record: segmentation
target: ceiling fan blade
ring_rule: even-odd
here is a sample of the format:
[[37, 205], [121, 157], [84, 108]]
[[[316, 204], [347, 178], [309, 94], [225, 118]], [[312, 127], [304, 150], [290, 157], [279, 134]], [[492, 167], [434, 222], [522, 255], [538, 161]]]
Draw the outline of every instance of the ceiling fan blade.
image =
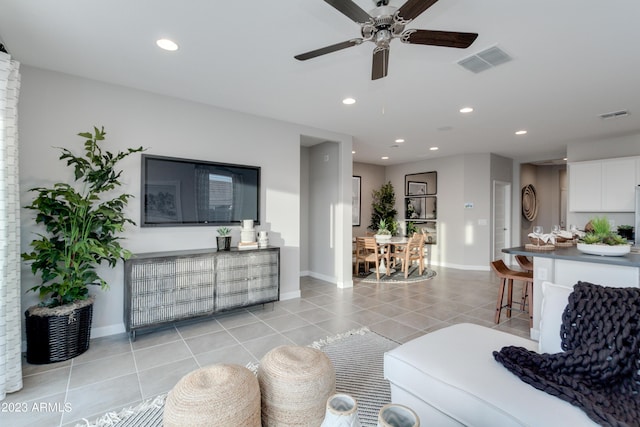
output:
[[376, 47], [373, 52], [372, 75], [372, 80], [376, 80], [387, 76], [388, 71], [389, 51], [389, 47]]
[[342, 13], [357, 23], [363, 23], [367, 22], [373, 18], [370, 15], [351, 0], [325, 0], [325, 2], [329, 4]]
[[439, 0], [407, 0], [398, 10], [395, 15], [406, 21], [409, 21], [414, 19], [438, 1]]
[[478, 36], [477, 33], [423, 30], [410, 29], [405, 31], [401, 35], [400, 40], [404, 43], [429, 45], [459, 48], [467, 48], [475, 41]]
[[314, 50], [294, 56], [295, 59], [302, 61], [317, 57], [326, 54], [361, 44], [363, 41], [363, 39], [357, 38], [346, 41]]

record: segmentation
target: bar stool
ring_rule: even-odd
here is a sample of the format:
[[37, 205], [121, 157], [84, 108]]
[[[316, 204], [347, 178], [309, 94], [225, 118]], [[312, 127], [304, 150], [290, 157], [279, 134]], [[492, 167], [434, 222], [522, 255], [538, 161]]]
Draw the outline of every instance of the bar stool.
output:
[[[525, 271], [529, 272], [533, 272], [533, 262], [527, 257], [523, 255], [516, 255], [515, 258], [519, 266]], [[523, 285], [522, 292], [522, 307], [524, 307], [527, 302], [527, 287]]]
[[[491, 262], [491, 266], [496, 275], [501, 279], [498, 297], [496, 306], [495, 323], [499, 323], [502, 309], [507, 308], [507, 317], [511, 319], [511, 312], [513, 309], [513, 280], [523, 281], [527, 289], [527, 294], [532, 302], [533, 290], [533, 273], [530, 271], [524, 272], [512, 270], [506, 266], [502, 260], [496, 260]], [[529, 316], [530, 327], [533, 327], [533, 304], [529, 303], [526, 311]], [[503, 304], [505, 287], [507, 287], [507, 303]], [[521, 312], [524, 306], [521, 302]]]

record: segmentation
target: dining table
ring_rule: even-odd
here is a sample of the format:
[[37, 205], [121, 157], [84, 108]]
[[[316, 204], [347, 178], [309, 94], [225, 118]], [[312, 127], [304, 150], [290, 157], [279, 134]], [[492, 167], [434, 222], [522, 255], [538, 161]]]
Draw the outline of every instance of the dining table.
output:
[[[406, 247], [410, 239], [406, 237], [394, 236], [388, 238], [380, 238], [376, 237], [376, 242], [381, 254], [387, 254], [381, 261], [379, 267], [379, 271], [387, 276], [395, 272], [396, 270], [390, 267], [387, 267], [387, 264], [390, 264], [390, 255], [398, 248]], [[375, 269], [372, 269], [372, 272], [375, 272]], [[387, 263], [385, 265], [385, 258]]]

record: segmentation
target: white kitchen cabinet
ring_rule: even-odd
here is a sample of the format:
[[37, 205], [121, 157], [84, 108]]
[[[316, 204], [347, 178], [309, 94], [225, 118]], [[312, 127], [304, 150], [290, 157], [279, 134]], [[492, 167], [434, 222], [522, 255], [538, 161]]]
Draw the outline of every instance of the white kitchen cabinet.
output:
[[638, 174], [637, 169], [640, 165], [639, 158], [635, 157], [610, 159], [595, 161], [569, 163], [569, 209], [573, 212], [633, 212], [635, 208], [635, 190]]

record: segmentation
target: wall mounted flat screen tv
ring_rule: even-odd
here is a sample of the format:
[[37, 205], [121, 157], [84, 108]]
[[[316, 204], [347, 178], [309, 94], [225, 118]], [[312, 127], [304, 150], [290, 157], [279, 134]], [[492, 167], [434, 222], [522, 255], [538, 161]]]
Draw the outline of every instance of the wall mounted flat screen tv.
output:
[[259, 224], [260, 190], [260, 167], [254, 166], [240, 165], [148, 155], [142, 154], [141, 227], [213, 225], [217, 226], [238, 224], [244, 219], [253, 219], [255, 224]]

